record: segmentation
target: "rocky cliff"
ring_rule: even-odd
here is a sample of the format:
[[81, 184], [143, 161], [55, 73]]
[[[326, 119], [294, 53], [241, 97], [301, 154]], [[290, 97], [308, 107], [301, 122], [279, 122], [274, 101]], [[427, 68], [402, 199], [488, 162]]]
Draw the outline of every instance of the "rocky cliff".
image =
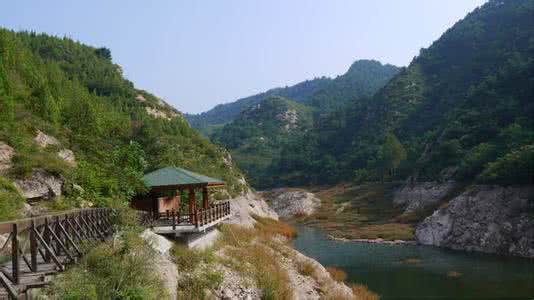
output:
[[433, 213], [417, 226], [416, 233], [416, 239], [421, 244], [438, 246], [453, 249], [519, 256], [534, 258], [534, 185], [505, 187], [490, 185], [477, 185], [469, 188], [458, 196], [454, 198]]
[[269, 202], [271, 206], [281, 219], [286, 219], [301, 216], [308, 216], [314, 213], [321, 205], [321, 200], [312, 193], [303, 190], [289, 189], [276, 189], [271, 191], [262, 193], [263, 195]]

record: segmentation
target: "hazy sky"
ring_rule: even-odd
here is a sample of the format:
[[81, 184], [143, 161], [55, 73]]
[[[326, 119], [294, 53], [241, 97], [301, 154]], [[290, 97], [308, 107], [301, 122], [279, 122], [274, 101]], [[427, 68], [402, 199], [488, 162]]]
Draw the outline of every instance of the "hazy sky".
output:
[[371, 58], [401, 66], [407, 65], [422, 47], [427, 47], [447, 29], [473, 9], [483, 4], [486, 0], [366, 0], [239, 0], [125, 1], [93, 0], [89, 1], [55, 0], [15, 0], [2, 3], [0, 11], [0, 26], [16, 30], [30, 30], [69, 37], [97, 47], [105, 46], [111, 49], [114, 62], [122, 66], [126, 75], [139, 88], [145, 89], [163, 98], [182, 111], [195, 113], [207, 110], [217, 104], [230, 101], [275, 87], [295, 84], [306, 79], [323, 76], [334, 76], [344, 73], [355, 59]]

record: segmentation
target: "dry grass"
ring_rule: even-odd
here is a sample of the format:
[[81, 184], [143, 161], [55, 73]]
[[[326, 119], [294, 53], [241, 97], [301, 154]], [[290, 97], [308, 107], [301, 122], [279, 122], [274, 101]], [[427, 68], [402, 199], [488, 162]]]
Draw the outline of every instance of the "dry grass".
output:
[[447, 277], [453, 278], [457, 278], [462, 276], [463, 274], [460, 272], [454, 271], [450, 271], [448, 272], [447, 273]]
[[314, 272], [315, 272], [315, 268], [314, 264], [307, 260], [299, 260], [297, 263], [297, 268], [300, 274], [304, 275], [305, 276], [313, 276]]
[[269, 246], [275, 243], [273, 239], [276, 235], [281, 234], [287, 237], [295, 236], [291, 233], [294, 229], [289, 229], [289, 225], [273, 220], [256, 217], [257, 223], [254, 229], [250, 229], [235, 225], [227, 224], [223, 225], [221, 229], [223, 236], [219, 243], [218, 247], [223, 247], [225, 255], [229, 257], [222, 262], [227, 266], [243, 274], [247, 277], [254, 278], [258, 286], [263, 292], [263, 299], [291, 299], [291, 291], [288, 285], [288, 275], [286, 271], [279, 263], [280, 255]]
[[353, 294], [356, 299], [363, 300], [379, 300], [380, 296], [374, 292], [370, 291], [366, 285], [351, 285], [351, 287]]
[[255, 225], [255, 227], [259, 232], [267, 237], [271, 237], [277, 234], [281, 235], [287, 238], [292, 239], [297, 236], [297, 232], [295, 228], [290, 225], [286, 223], [269, 218], [265, 218], [257, 216], [258, 215], [253, 215], [253, 217], [257, 222]]
[[332, 267], [327, 267], [326, 269], [331, 276], [334, 280], [339, 282], [343, 282], [346, 280], [347, 276], [346, 272], [338, 268]]
[[380, 238], [386, 240], [412, 240], [414, 237], [414, 230], [412, 226], [408, 224], [396, 223], [387, 223], [385, 224], [369, 225], [353, 229], [351, 232], [352, 236], [359, 238], [366, 239], [376, 239]]
[[410, 258], [403, 260], [402, 263], [407, 264], [411, 264], [416, 265], [421, 263], [422, 261], [421, 259], [415, 258]]

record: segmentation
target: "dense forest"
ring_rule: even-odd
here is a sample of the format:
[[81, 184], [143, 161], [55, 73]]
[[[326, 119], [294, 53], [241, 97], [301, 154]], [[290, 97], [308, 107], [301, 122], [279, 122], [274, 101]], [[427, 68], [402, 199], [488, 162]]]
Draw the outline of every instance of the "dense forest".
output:
[[[126, 201], [144, 189], [141, 178], [144, 172], [163, 166], [174, 165], [186, 168], [225, 180], [230, 193], [235, 194], [245, 188], [240, 181], [241, 175], [237, 168], [225, 164], [226, 150], [214, 145], [191, 128], [181, 114], [162, 100], [148, 92], [136, 89], [132, 83], [123, 77], [121, 67], [113, 63], [110, 50], [105, 48], [93, 48], [67, 38], [60, 38], [29, 32], [16, 32], [0, 29], [0, 141], [14, 148], [13, 167], [0, 176], [0, 194], [2, 210], [7, 212], [11, 209], [5, 206], [16, 207], [18, 197], [10, 181], [31, 176], [32, 170], [42, 169], [66, 179], [64, 202], [71, 206], [78, 206], [80, 199], [90, 199], [101, 205], [106, 205], [111, 200]], [[42, 150], [33, 139], [41, 131], [58, 139], [63, 147], [72, 149], [76, 157], [77, 166], [71, 166], [57, 156], [57, 146], [50, 145]], [[73, 184], [81, 186], [83, 195], [70, 188]]]
[[[250, 120], [245, 123], [238, 116], [235, 122], [217, 129], [211, 138], [231, 150], [256, 187], [321, 184], [330, 184], [342, 181], [382, 181], [386, 180], [437, 181], [455, 180], [459, 181], [508, 184], [533, 182], [534, 156], [533, 102], [534, 88], [534, 1], [529, 0], [513, 1], [491, 1], [469, 14], [447, 31], [427, 49], [423, 49], [408, 67], [400, 69], [372, 61], [360, 61], [353, 64], [347, 73], [325, 83], [323, 87], [298, 102], [312, 108], [313, 126], [277, 143], [275, 155], [260, 151], [255, 147], [236, 145], [237, 138], [247, 141], [271, 137], [279, 131], [273, 129], [273, 134], [250, 129]], [[201, 116], [209, 117], [211, 111]], [[231, 107], [227, 104], [216, 108]]]
[[364, 181], [402, 180], [423, 181], [443, 181], [452, 179], [457, 181], [508, 184], [533, 183], [534, 157], [534, 19], [534, 1], [529, 0], [513, 1], [491, 1], [469, 14], [447, 31], [427, 49], [422, 49], [418, 56], [373, 97], [353, 102], [344, 108], [315, 120], [314, 129], [282, 150], [281, 159], [273, 165], [269, 173], [276, 177], [275, 182], [292, 185], [335, 182], [347, 180]]
[[197, 115], [185, 114], [186, 118], [193, 128], [198, 129], [208, 137], [215, 129], [219, 129], [228, 123], [239, 117], [241, 112], [269, 97], [277, 96], [289, 99], [295, 102], [307, 105], [316, 109], [317, 113], [323, 113], [343, 106], [346, 102], [363, 97], [371, 96], [398, 72], [398, 68], [391, 65], [382, 65], [379, 61], [369, 60], [360, 60], [353, 63], [347, 72], [333, 79], [325, 77], [305, 81], [292, 86], [281, 88], [275, 88], [262, 93], [243, 98], [227, 104], [221, 104], [206, 112]]
[[[371, 96], [382, 87], [398, 72], [398, 68], [391, 65], [384, 65], [377, 61], [369, 60], [360, 60], [353, 63], [346, 73], [333, 79], [321, 79], [321, 85], [318, 80], [306, 81], [291, 87], [280, 89], [274, 89], [267, 92], [239, 100], [233, 103], [219, 106], [203, 114], [194, 117], [207, 119], [212, 125], [199, 128], [210, 136], [211, 140], [230, 150], [235, 160], [254, 186], [260, 187], [276, 185], [278, 180], [272, 170], [272, 166], [282, 159], [281, 154], [283, 150], [304, 138], [304, 134], [312, 129], [314, 120], [330, 112], [341, 109], [350, 102]], [[210, 117], [213, 112], [223, 109], [240, 109], [241, 112], [228, 123], [217, 126], [219, 119]], [[294, 121], [279, 116], [294, 114]], [[286, 97], [273, 96], [273, 93], [282, 94]]]

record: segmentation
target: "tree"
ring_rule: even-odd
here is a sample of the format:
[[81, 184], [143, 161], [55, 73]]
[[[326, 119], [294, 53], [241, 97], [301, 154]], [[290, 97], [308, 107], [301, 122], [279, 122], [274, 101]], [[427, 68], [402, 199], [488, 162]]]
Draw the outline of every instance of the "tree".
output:
[[396, 169], [400, 166], [401, 162], [405, 160], [407, 156], [406, 150], [405, 150], [403, 145], [399, 142], [398, 138], [392, 133], [390, 132], [385, 135], [383, 144], [380, 148], [378, 158], [378, 165], [381, 170], [384, 178], [385, 176], [394, 177]]
[[98, 48], [95, 50], [95, 54], [99, 57], [106, 59], [110, 61], [112, 60], [111, 52], [110, 49], [103, 47], [102, 48]]

